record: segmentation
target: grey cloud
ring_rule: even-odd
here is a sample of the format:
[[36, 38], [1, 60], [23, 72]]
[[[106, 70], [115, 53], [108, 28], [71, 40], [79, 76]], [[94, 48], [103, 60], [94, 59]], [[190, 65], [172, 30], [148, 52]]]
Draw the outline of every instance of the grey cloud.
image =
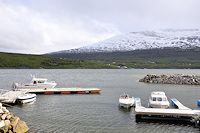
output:
[[198, 0], [58, 0], [14, 0], [0, 0], [0, 51], [14, 51], [29, 53], [42, 53], [66, 49], [74, 48], [100, 41], [118, 34], [123, 33], [142, 30], [152, 30], [174, 28], [174, 29], [189, 28], [200, 28], [200, 7], [199, 9], [200, 1]]
[[23, 5], [16, 5], [2, 3], [0, 10], [0, 36], [1, 34], [0, 40], [0, 44], [6, 46], [1, 46], [0, 49], [1, 51], [5, 51], [5, 48], [5, 47], [9, 48], [6, 51], [12, 51], [11, 49], [16, 49], [13, 52], [19, 51], [27, 53], [44, 53], [59, 50], [65, 49], [74, 48], [96, 42], [113, 36], [119, 33], [118, 29], [114, 25], [101, 22], [91, 18], [82, 16], [78, 17], [74, 16], [75, 17], [69, 16], [66, 12], [65, 16], [59, 16], [55, 18], [47, 12], [39, 12], [27, 7]]

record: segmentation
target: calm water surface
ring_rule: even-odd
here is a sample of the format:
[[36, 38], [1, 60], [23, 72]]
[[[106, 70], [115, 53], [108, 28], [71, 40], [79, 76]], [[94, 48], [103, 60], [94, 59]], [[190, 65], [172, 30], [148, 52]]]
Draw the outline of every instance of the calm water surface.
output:
[[15, 106], [8, 109], [22, 118], [28, 124], [31, 133], [65, 133], [69, 132], [92, 133], [108, 133], [112, 132], [117, 133], [167, 133], [173, 133], [171, 132], [180, 133], [199, 132], [200, 130], [191, 126], [187, 126], [172, 124], [144, 123], [135, 123], [135, 115], [133, 109], [129, 111], [123, 110], [118, 107], [118, 99], [120, 94], [126, 92], [135, 97], [141, 97], [143, 106], [147, 106], [148, 98], [150, 95], [151, 91], [165, 91], [168, 98], [173, 98], [175, 97], [187, 106], [194, 109], [194, 108], [199, 109], [196, 105], [197, 99], [200, 99], [200, 86], [178, 85], [169, 85], [147, 84], [138, 82], [139, 79], [150, 73], [159, 74], [193, 74], [200, 75], [200, 70], [188, 70], [184, 69], [180, 70], [168, 69], [138, 69], [116, 70], [96, 70], [72, 69], [62, 70], [30, 69], [0, 69], [0, 88], [9, 88], [13, 82], [29, 82], [31, 79], [30, 75], [33, 74], [39, 77], [44, 77], [57, 82], [59, 87], [97, 87], [102, 89], [102, 94], [98, 95], [38, 95], [35, 103], [31, 105], [21, 106]]

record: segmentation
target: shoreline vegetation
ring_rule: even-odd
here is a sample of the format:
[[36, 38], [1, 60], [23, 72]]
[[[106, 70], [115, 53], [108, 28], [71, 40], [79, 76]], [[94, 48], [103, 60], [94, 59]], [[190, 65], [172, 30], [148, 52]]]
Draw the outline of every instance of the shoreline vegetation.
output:
[[101, 61], [83, 60], [76, 60], [61, 58], [55, 57], [51, 57], [44, 55], [38, 55], [24, 54], [6, 53], [1, 53], [0, 51], [0, 68], [3, 69], [7, 69], [11, 68], [18, 69], [63, 69], [82, 68], [94, 68], [98, 69], [105, 68], [114, 68], [114, 67], [105, 63]]
[[115, 59], [83, 59], [74, 59], [58, 57], [54, 57], [46, 55], [38, 55], [26, 54], [6, 53], [0, 52], [0, 69], [125, 69], [129, 68], [142, 69], [191, 69], [199, 69], [200, 67], [200, 60], [192, 60], [181, 58], [182, 59], [176, 58], [170, 58], [164, 57], [148, 59], [150, 58], [141, 58], [121, 59], [123, 60]]
[[149, 74], [147, 75], [143, 78], [138, 81], [141, 82], [156, 84], [172, 84], [187, 85], [200, 85], [200, 76], [192, 75], [175, 74], [173, 75], [163, 75], [165, 74], [159, 75], [153, 74]]

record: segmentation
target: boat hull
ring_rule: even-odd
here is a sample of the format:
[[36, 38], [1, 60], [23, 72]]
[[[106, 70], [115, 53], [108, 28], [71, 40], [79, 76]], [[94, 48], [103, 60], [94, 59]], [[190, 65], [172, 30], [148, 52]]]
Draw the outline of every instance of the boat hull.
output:
[[23, 104], [32, 103], [36, 101], [36, 97], [33, 98], [24, 100], [18, 100], [18, 103]]
[[22, 104], [31, 103], [35, 101], [36, 101], [36, 94], [24, 94], [26, 95], [18, 96], [17, 101], [18, 103]]
[[55, 84], [48, 84], [44, 85], [20, 85], [15, 88], [15, 90], [19, 90], [30, 89], [51, 89], [55, 87], [57, 85]]
[[164, 109], [169, 108], [169, 105], [161, 105], [153, 104], [149, 104], [149, 107], [154, 108], [163, 108]]
[[134, 100], [134, 98], [129, 98], [127, 99], [119, 99], [119, 106], [125, 108], [129, 108], [135, 105], [133, 104], [135, 103]]
[[119, 103], [119, 106], [125, 108], [129, 108], [133, 106], [133, 104], [129, 104]]
[[167, 108], [169, 108], [170, 104], [169, 105], [169, 101], [161, 102], [157, 102], [149, 100], [149, 107], [154, 108], [164, 108], [162, 109]]

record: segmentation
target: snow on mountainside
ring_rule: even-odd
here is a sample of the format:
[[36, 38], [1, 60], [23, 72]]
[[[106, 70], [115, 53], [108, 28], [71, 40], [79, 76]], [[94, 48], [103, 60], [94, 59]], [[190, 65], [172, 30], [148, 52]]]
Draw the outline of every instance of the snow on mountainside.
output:
[[137, 32], [133, 32], [117, 36], [101, 42], [96, 43], [92, 45], [87, 46], [75, 49], [67, 50], [63, 51], [55, 52], [56, 54], [61, 53], [75, 53], [96, 52], [104, 52], [125, 51], [132, 51], [138, 49], [150, 49], [155, 48], [174, 47], [178, 47], [184, 49], [191, 48], [200, 47], [200, 30], [196, 29], [184, 29], [182, 30], [169, 30], [151, 31]]

